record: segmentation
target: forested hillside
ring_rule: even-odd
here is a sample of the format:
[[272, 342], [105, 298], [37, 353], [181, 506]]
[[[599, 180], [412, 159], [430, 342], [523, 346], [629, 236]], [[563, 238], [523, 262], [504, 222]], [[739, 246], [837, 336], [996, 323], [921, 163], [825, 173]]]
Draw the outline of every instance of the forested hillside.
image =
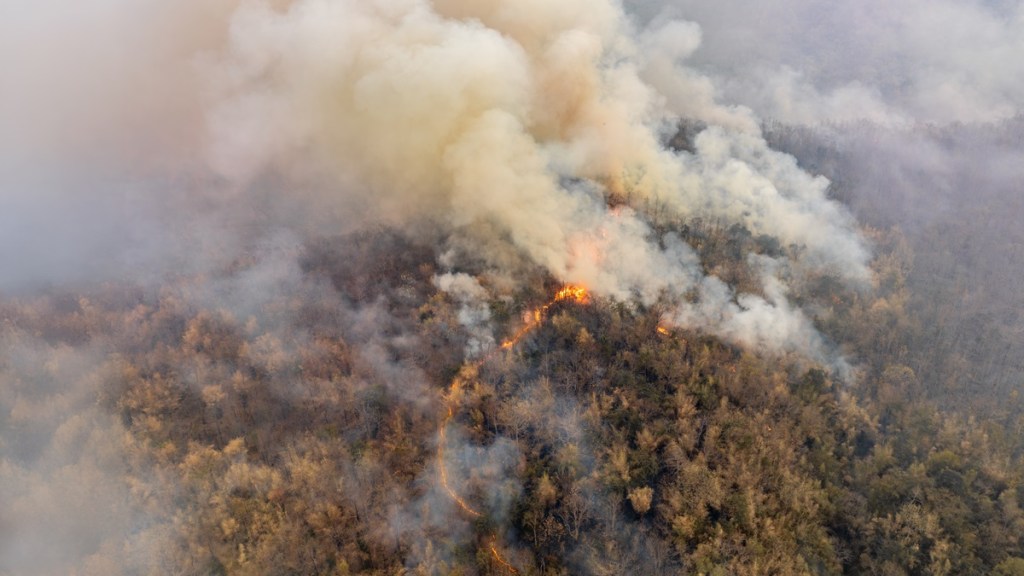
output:
[[1024, 575], [1024, 320], [1022, 199], [1024, 6], [993, 0], [763, 0], [521, 0], [40, 0], [0, 3], [0, 576], [315, 575]]
[[[42, 497], [58, 507], [80, 489], [100, 494], [95, 509], [129, 510], [129, 540], [120, 540], [122, 526], [94, 525], [88, 510], [51, 511], [68, 524], [69, 545], [92, 552], [78, 570], [84, 574], [172, 572], [195, 574], [431, 573], [762, 574], [844, 573], [984, 574], [1024, 556], [1020, 416], [995, 422], [937, 408], [906, 352], [924, 329], [908, 315], [910, 255], [905, 239], [893, 231], [875, 235], [878, 289], [868, 296], [838, 289], [825, 277], [812, 280], [795, 297], [818, 312], [816, 321], [857, 363], [857, 381], [843, 383], [798, 357], [759, 356], [690, 330], [660, 328], [661, 310], [599, 298], [557, 301], [517, 343], [472, 363], [464, 354], [469, 336], [458, 320], [458, 303], [435, 288], [431, 253], [393, 231], [330, 239], [278, 256], [301, 263], [288, 293], [229, 309], [203, 306], [205, 285], [235, 290], [255, 276], [268, 277], [282, 263], [251, 258], [208, 278], [184, 278], [156, 293], [111, 284], [87, 293], [8, 299], [3, 306], [5, 350], [30, 351], [32, 363], [8, 356], [4, 366], [4, 491], [9, 510]], [[687, 237], [727, 274], [742, 274], [743, 263], [727, 256], [756, 241], [741, 228], [689, 227]], [[509, 337], [524, 325], [521, 315], [546, 300], [559, 287], [538, 274], [516, 298], [488, 303]], [[459, 493], [480, 515], [462, 513], [437, 484], [439, 427], [453, 378], [462, 382], [448, 438], [447, 471]], [[56, 466], [67, 479], [48, 487], [32, 482], [31, 469]], [[113, 450], [129, 455], [99, 470], [94, 466]], [[29, 549], [32, 532], [7, 535]], [[76, 383], [70, 391], [46, 384], [59, 379]]]
[[865, 225], [897, 234], [906, 285], [904, 308], [920, 329], [905, 342], [901, 361], [913, 367], [926, 385], [928, 395], [953, 411], [976, 407], [985, 417], [1014, 416], [1020, 411], [1019, 384], [1024, 373], [1024, 339], [1019, 316], [1024, 294], [1015, 273], [1024, 266], [1024, 230], [1020, 225], [1021, 197], [1024, 175], [1020, 162], [1022, 119], [986, 124], [925, 125], [904, 129], [889, 129], [869, 124], [814, 128], [774, 125], [767, 128], [768, 138], [779, 148], [796, 155], [809, 170], [829, 177], [831, 194], [851, 207]]

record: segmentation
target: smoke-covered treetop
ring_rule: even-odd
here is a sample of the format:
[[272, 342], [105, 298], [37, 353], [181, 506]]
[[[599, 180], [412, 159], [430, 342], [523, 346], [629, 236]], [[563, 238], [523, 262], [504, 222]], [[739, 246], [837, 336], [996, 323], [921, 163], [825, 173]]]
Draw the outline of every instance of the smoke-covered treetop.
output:
[[1008, 1], [868, 1], [529, 0], [13, 0], [0, 8], [0, 574], [808, 574], [1014, 574], [1024, 561], [1024, 455], [1020, 310], [1020, 118], [1024, 9]]

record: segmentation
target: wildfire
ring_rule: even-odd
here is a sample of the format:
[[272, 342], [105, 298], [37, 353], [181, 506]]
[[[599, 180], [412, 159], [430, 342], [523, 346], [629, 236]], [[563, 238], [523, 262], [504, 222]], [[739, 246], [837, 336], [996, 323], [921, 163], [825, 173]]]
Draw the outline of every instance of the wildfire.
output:
[[445, 451], [447, 425], [454, 415], [453, 409], [449, 407], [448, 415], [441, 424], [439, 433], [440, 437], [437, 453], [437, 465], [439, 472], [439, 478], [442, 486], [452, 500], [467, 514], [473, 517], [478, 517], [482, 514], [473, 508], [461, 498], [455, 490], [449, 484], [447, 472], [447, 468], [444, 461], [445, 457], [444, 453]]
[[[459, 402], [461, 387], [463, 381], [474, 377], [477, 371], [489, 355], [465, 366], [452, 381], [446, 401], [447, 413], [440, 423], [439, 432], [439, 441], [436, 456], [439, 480], [444, 490], [455, 504], [466, 514], [475, 518], [483, 515], [467, 503], [450, 484], [445, 459], [445, 450], [447, 442], [447, 428], [455, 414], [455, 407]], [[568, 301], [584, 304], [589, 302], [589, 294], [585, 287], [575, 285], [566, 285], [558, 291], [552, 299], [544, 305], [523, 316], [525, 324], [517, 333], [501, 344], [501, 349], [507, 350], [513, 348], [523, 337], [542, 324], [548, 310], [557, 302]], [[511, 574], [520, 574], [501, 554], [496, 545], [497, 536], [491, 539], [490, 551], [495, 560]]]
[[660, 326], [657, 327], [657, 331], [659, 334], [666, 335], [670, 335], [670, 331], [666, 327]]
[[576, 285], [567, 285], [557, 292], [552, 303], [554, 302], [566, 300], [572, 300], [578, 303], [587, 303], [589, 300], [589, 293], [585, 287]]
[[473, 517], [478, 517], [482, 514], [470, 506], [450, 485], [445, 462], [445, 451], [447, 440], [447, 426], [454, 417], [454, 407], [458, 402], [460, 395], [462, 372], [452, 381], [447, 400], [447, 415], [442, 421], [439, 428], [439, 442], [436, 457], [440, 483], [451, 499], [467, 514]]
[[506, 569], [509, 573], [514, 574], [519, 574], [518, 570], [513, 566], [509, 562], [503, 558], [499, 551], [497, 550], [496, 543], [492, 540], [490, 547], [492, 555], [498, 563]]
[[560, 289], [551, 300], [544, 305], [524, 315], [525, 322], [524, 326], [508, 339], [502, 342], [501, 348], [506, 350], [512, 348], [525, 336], [541, 324], [547, 311], [557, 302], [572, 301], [581, 304], [589, 303], [589, 292], [584, 286], [569, 284]]
[[501, 343], [501, 349], [510, 349], [516, 345], [521, 339], [535, 328], [540, 325], [542, 318], [542, 311], [545, 311], [549, 305], [539, 309], [535, 310], [524, 316], [525, 322], [524, 326], [519, 330], [510, 338]]

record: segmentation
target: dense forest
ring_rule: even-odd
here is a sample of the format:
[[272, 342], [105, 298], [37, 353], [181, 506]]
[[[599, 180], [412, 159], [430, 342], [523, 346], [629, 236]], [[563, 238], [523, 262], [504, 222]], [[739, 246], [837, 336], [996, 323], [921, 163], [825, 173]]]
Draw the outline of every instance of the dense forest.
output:
[[0, 540], [0, 575], [663, 575], [1024, 575], [1024, 319], [1022, 198], [1024, 7], [993, 0], [865, 0], [854, 2], [655, 0], [211, 0], [80, 0], [74, 8], [42, 1], [0, 3]]
[[[905, 234], [893, 228], [874, 231], [876, 289], [866, 294], [843, 289], [827, 276], [808, 278], [794, 298], [816, 313], [815, 322], [857, 362], [857, 381], [846, 384], [797, 356], [758, 356], [698, 331], [660, 328], [660, 309], [600, 298], [555, 301], [522, 339], [472, 362], [458, 302], [436, 288], [435, 254], [392, 229], [331, 238], [237, 261], [213, 278], [181, 278], [157, 292], [111, 283], [81, 294], [61, 291], [3, 302], [6, 359], [3, 365], [4, 499], [10, 510], [42, 498], [67, 528], [68, 559], [88, 551], [78, 573], [289, 574], [337, 573], [736, 574], [1018, 574], [1024, 564], [1022, 411], [1018, 402], [1002, 400], [998, 418], [948, 406], [951, 384], [924, 376], [935, 357], [917, 341], [937, 337], [911, 309], [923, 297], [913, 294], [916, 256]], [[737, 253], [781, 249], [736, 226], [691, 223], [679, 229], [724, 278], [749, 274]], [[515, 297], [487, 303], [502, 332], [510, 338], [560, 286], [538, 272]], [[453, 379], [462, 382], [448, 434], [448, 463], [438, 463], [438, 434]], [[294, 284], [270, 300], [241, 298], [255, 277]], [[433, 480], [437, 466], [446, 466], [454, 487], [479, 516], [461, 512]], [[31, 549], [32, 531], [6, 535], [25, 555], [46, 554], [51, 567], [61, 566], [62, 556]], [[239, 297], [233, 309], [205, 307], [211, 284]], [[42, 494], [30, 475], [52, 466], [61, 481]], [[95, 495], [88, 509], [60, 509], [79, 490]], [[108, 510], [131, 510], [123, 526], [96, 523]]]
[[864, 123], [816, 129], [777, 125], [766, 128], [772, 144], [796, 155], [808, 169], [831, 179], [831, 193], [853, 209], [863, 225], [899, 232], [905, 251], [908, 313], [924, 328], [905, 347], [914, 357], [906, 360], [929, 386], [929, 395], [949, 408], [976, 406], [988, 415], [1014, 409], [1018, 403], [1015, 391], [1024, 371], [1024, 342], [1019, 324], [1019, 309], [1023, 294], [1013, 274], [1024, 265], [1024, 238], [1019, 219], [1024, 172], [1018, 162], [1024, 119], [1019, 117], [1001, 123], [928, 125], [898, 131]]

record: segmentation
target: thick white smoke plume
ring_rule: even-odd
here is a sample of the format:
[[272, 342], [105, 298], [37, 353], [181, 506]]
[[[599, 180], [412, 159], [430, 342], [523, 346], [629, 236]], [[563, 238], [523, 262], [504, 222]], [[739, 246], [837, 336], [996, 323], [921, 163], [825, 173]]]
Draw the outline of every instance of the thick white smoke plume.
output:
[[[671, 218], [705, 217], [804, 247], [806, 265], [828, 268], [852, 280], [865, 280], [867, 253], [844, 209], [825, 198], [826, 181], [804, 174], [790, 157], [769, 150], [746, 112], [716, 105], [706, 88], [707, 80], [681, 66], [700, 38], [690, 25], [664, 25], [640, 46], [628, 19], [614, 3], [534, 3], [513, 8], [498, 2], [408, 2], [295, 2], [285, 7], [246, 2], [231, 16], [229, 46], [203, 66], [209, 89], [210, 157], [216, 170], [236, 180], [251, 181], [270, 169], [335, 173], [356, 184], [341, 194], [367, 205], [378, 217], [396, 221], [429, 220], [449, 230], [482, 230], [506, 239], [519, 251], [562, 281], [584, 284], [597, 294], [651, 303], [663, 294], [678, 298], [696, 288], [701, 294], [694, 310], [684, 309], [675, 319], [757, 347], [807, 350], [809, 324], [785, 299], [766, 275], [767, 298], [748, 294], [738, 298], [727, 287], [706, 277], [695, 254], [678, 238], [656, 238], [645, 214], [653, 204], [663, 208]], [[699, 136], [694, 154], [666, 152], [658, 136], [675, 111], [719, 126]], [[668, 77], [665, 95], [644, 77]], [[608, 209], [607, 194], [623, 198], [627, 206]], [[765, 329], [743, 330], [766, 321], [774, 325], [770, 339]], [[741, 319], [756, 312], [770, 315], [757, 323]]]
[[[318, 225], [348, 226], [356, 219], [441, 229], [444, 236], [470, 235], [473, 245], [502, 248], [473, 255], [499, 268], [509, 249], [563, 281], [584, 284], [596, 294], [651, 303], [663, 295], [682, 302], [674, 319], [759, 348], [805, 349], [809, 322], [773, 288], [772, 274], [765, 273], [764, 295], [737, 295], [708, 275], [684, 241], [654, 234], [650, 213], [672, 222], [698, 217], [727, 226], [735, 223], [800, 249], [798, 268], [826, 269], [853, 281], [865, 280], [867, 252], [845, 210], [825, 197], [826, 182], [803, 173], [791, 158], [768, 149], [749, 110], [717, 104], [712, 82], [686, 65], [701, 43], [700, 28], [682, 21], [659, 21], [650, 30], [639, 30], [616, 1], [523, 3], [408, 0], [333, 1], [317, 0], [133, 4], [108, 0], [72, 10], [55, 1], [5, 7], [4, 37], [26, 47], [8, 69], [17, 89], [4, 96], [2, 149], [18, 160], [4, 171], [14, 199], [35, 207], [33, 178], [56, 163], [69, 173], [52, 200], [56, 221], [69, 220], [63, 249], [36, 249], [29, 233], [29, 252], [68, 254], [41, 260], [58, 270], [111, 251], [112, 238], [136, 238], [135, 251], [105, 259], [123, 263], [99, 273], [117, 274], [140, 263], [225, 247], [222, 228], [189, 232], [202, 241], [170, 242], [179, 224], [193, 224], [192, 215], [254, 209], [265, 226], [293, 227], [315, 215]], [[664, 132], [681, 115], [713, 126], [697, 138], [694, 152], [668, 152], [662, 145]], [[767, 310], [778, 326], [801, 327], [767, 339], [736, 317]], [[141, 228], [122, 213], [125, 198], [149, 216]], [[81, 209], [67, 213], [60, 207], [77, 201]], [[56, 48], [63, 43], [82, 46], [80, 52]], [[46, 270], [20, 270], [47, 280]], [[71, 157], [88, 165], [88, 171], [65, 161]], [[92, 229], [114, 230], [93, 240]]]

